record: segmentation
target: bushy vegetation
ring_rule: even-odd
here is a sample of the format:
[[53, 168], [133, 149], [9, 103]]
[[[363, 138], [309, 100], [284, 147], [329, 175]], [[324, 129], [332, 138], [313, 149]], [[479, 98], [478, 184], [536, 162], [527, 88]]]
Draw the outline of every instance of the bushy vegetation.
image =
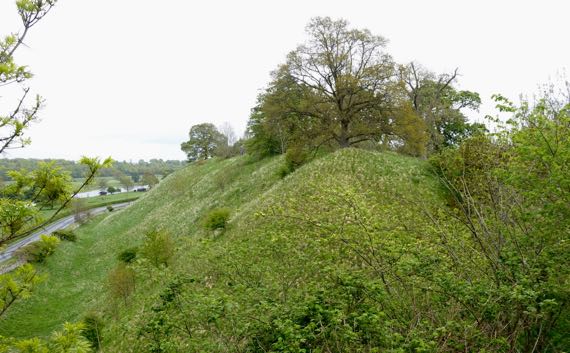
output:
[[52, 232], [52, 235], [60, 239], [61, 240], [74, 242], [77, 240], [77, 236], [73, 230], [68, 228], [66, 229], [62, 229]]
[[127, 264], [133, 262], [137, 257], [139, 251], [139, 247], [131, 247], [120, 252], [118, 256], [117, 255], [118, 260]]
[[129, 297], [135, 289], [136, 283], [136, 275], [134, 270], [125, 264], [121, 263], [114, 268], [108, 275], [108, 286], [110, 295], [114, 298], [123, 300], [126, 304]]
[[171, 263], [175, 250], [172, 238], [168, 232], [164, 231], [153, 230], [146, 233], [145, 239], [140, 249], [141, 256], [149, 261], [153, 265], [157, 267], [164, 265], [167, 266]]
[[220, 230], [226, 229], [228, 221], [230, 217], [230, 210], [227, 208], [217, 208], [210, 211], [206, 216], [204, 220], [204, 227], [209, 230]]
[[98, 314], [94, 312], [90, 312], [85, 315], [81, 321], [84, 326], [81, 333], [90, 343], [92, 348], [97, 351], [101, 348], [101, 344], [102, 338], [101, 336], [104, 324], [101, 318]]
[[41, 283], [44, 278], [38, 274], [34, 267], [29, 264], [25, 264], [10, 273], [0, 274], [0, 316], [4, 315], [10, 307], [20, 299], [29, 297], [38, 284]]
[[82, 334], [84, 327], [82, 323], [76, 324], [66, 323], [61, 331], [54, 332], [48, 340], [42, 340], [38, 338], [19, 340], [11, 338], [6, 338], [0, 337], [0, 349], [5, 352], [46, 353], [44, 352], [63, 353], [73, 352], [78, 353], [88, 353], [92, 351], [89, 342]]
[[[527, 104], [517, 108], [502, 97], [498, 97], [502, 109], [513, 114], [510, 127], [497, 134], [468, 139], [458, 149], [448, 150], [431, 160], [446, 187], [456, 216], [469, 231], [474, 247], [469, 250], [460, 245], [447, 244], [448, 251], [458, 254], [457, 265], [465, 258], [477, 256], [482, 259], [480, 272], [476, 279], [462, 285], [462, 291], [477, 301], [465, 304], [479, 320], [481, 329], [489, 336], [518, 338], [505, 344], [510, 350], [535, 351], [555, 350], [570, 346], [570, 340], [558, 336], [570, 325], [570, 290], [561, 281], [568, 280], [569, 246], [561, 237], [570, 233], [569, 217], [570, 181], [570, 105], [557, 109], [541, 101], [531, 109]], [[492, 298], [493, 303], [485, 303], [486, 298]], [[458, 288], [449, 288], [458, 293]], [[464, 267], [473, 266], [465, 262]]]
[[49, 235], [41, 235], [40, 240], [29, 244], [23, 247], [17, 251], [17, 257], [24, 261], [34, 263], [39, 263], [44, 262], [47, 257], [54, 253], [55, 250], [59, 244], [60, 240], [57, 236]]

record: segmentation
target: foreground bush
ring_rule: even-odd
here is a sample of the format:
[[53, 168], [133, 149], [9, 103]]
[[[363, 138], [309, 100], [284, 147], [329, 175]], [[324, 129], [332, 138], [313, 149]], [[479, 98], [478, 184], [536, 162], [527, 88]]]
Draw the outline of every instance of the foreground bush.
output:
[[32, 265], [28, 264], [24, 264], [13, 271], [2, 274], [0, 274], [0, 317], [5, 314], [12, 305], [22, 299], [29, 298], [36, 287], [40, 283], [45, 279], [38, 274]]
[[58, 237], [49, 235], [41, 235], [40, 240], [32, 243], [18, 250], [17, 255], [19, 258], [27, 262], [41, 263], [42, 262], [55, 251], [61, 240]]
[[41, 340], [38, 338], [19, 340], [12, 338], [6, 338], [0, 337], [0, 352], [36, 353], [87, 353], [92, 352], [89, 341], [81, 334], [85, 327], [82, 323], [77, 324], [65, 323], [63, 330], [54, 332], [48, 340]]
[[82, 335], [90, 342], [92, 349], [99, 350], [101, 346], [101, 335], [103, 328], [103, 321], [97, 313], [91, 312], [86, 314], [82, 320], [84, 327], [82, 331]]
[[308, 156], [307, 151], [300, 147], [294, 146], [287, 150], [285, 157], [285, 162], [283, 166], [278, 170], [278, 175], [283, 178], [297, 169], [307, 162]]
[[[567, 284], [569, 280], [570, 245], [567, 241], [570, 227], [570, 104], [559, 110], [543, 101], [531, 109], [527, 106], [516, 108], [504, 98], [498, 97], [503, 109], [514, 114], [509, 128], [493, 136], [478, 136], [464, 141], [459, 148], [446, 151], [431, 161], [448, 192], [455, 215], [470, 233], [470, 245], [451, 242], [441, 245], [451, 254], [460, 254], [454, 265], [454, 278], [437, 279], [438, 285], [460, 299], [476, 320], [473, 326], [485, 337], [517, 337], [503, 342], [504, 350], [510, 352], [557, 352], [570, 345], [570, 340], [562, 334], [570, 328], [570, 290]], [[477, 276], [473, 278], [471, 261], [480, 258]], [[449, 239], [453, 234], [442, 234]]]

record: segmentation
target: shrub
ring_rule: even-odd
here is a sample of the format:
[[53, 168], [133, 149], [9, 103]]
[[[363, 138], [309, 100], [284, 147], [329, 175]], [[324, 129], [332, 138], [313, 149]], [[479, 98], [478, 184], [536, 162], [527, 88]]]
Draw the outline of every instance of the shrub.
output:
[[130, 248], [126, 249], [119, 253], [118, 258], [121, 262], [126, 263], [131, 263], [136, 259], [138, 251], [138, 247], [132, 247], [134, 248]]
[[50, 255], [54, 252], [61, 240], [55, 236], [41, 235], [40, 240], [36, 242], [30, 244], [22, 248], [17, 252], [17, 256], [23, 260], [29, 262], [41, 263]]
[[228, 220], [230, 216], [230, 210], [226, 208], [218, 208], [210, 211], [206, 216], [204, 223], [204, 227], [209, 230], [226, 229]]
[[292, 171], [287, 164], [283, 165], [277, 170], [277, 174], [281, 179], [286, 177], [286, 176], [292, 172]]
[[114, 208], [110, 205], [108, 205], [107, 208], [108, 211], [110, 212], [114, 211]]
[[94, 312], [90, 312], [85, 315], [82, 321], [84, 326], [82, 332], [82, 336], [86, 338], [90, 343], [92, 348], [98, 351], [101, 345], [101, 335], [104, 324], [101, 318], [98, 314]]
[[301, 147], [296, 147], [294, 146], [287, 150], [285, 158], [286, 163], [290, 168], [290, 169], [294, 170], [298, 168], [304, 164], [307, 160], [308, 156], [306, 151]]
[[71, 323], [67, 322], [63, 324], [63, 329], [59, 331], [53, 332], [49, 338], [43, 339], [36, 337], [22, 340], [13, 338], [9, 339], [2, 339], [0, 346], [1, 352], [42, 353], [61, 353], [66, 352], [83, 353], [92, 352], [89, 341], [82, 334], [85, 327], [83, 323]]
[[119, 264], [116, 268], [111, 271], [108, 276], [108, 282], [109, 288], [111, 295], [115, 298], [122, 298], [126, 306], [128, 298], [132, 293], [135, 289], [135, 282], [136, 278], [135, 273], [133, 269], [128, 267], [124, 264]]
[[305, 163], [306, 163], [308, 157], [307, 153], [303, 148], [299, 147], [292, 147], [287, 150], [285, 157], [285, 163], [278, 171], [278, 175], [283, 178], [294, 171]]
[[61, 240], [75, 242], [77, 239], [77, 235], [70, 229], [60, 229], [62, 230], [57, 230], [52, 233], [53, 236], [55, 236]]
[[216, 157], [219, 157], [223, 159], [227, 159], [240, 155], [242, 148], [242, 146], [241, 146], [236, 143], [237, 144], [235, 144], [231, 146], [226, 145], [220, 146], [216, 149], [214, 153]]
[[141, 247], [140, 252], [143, 257], [147, 259], [155, 266], [163, 265], [167, 266], [169, 265], [174, 254], [174, 244], [169, 234], [163, 231], [154, 230], [147, 233], [145, 241]]

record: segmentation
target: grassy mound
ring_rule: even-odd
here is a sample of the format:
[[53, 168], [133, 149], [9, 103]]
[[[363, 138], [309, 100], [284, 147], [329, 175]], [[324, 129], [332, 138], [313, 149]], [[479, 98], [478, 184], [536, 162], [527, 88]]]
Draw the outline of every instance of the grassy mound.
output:
[[[104, 339], [116, 351], [253, 351], [316, 349], [333, 339], [341, 352], [363, 349], [369, 342], [388, 342], [386, 346], [400, 347], [405, 339], [399, 333], [405, 329], [389, 321], [386, 312], [377, 302], [393, 303], [394, 296], [401, 296], [409, 289], [397, 279], [408, 271], [416, 271], [418, 251], [424, 241], [422, 231], [428, 220], [418, 218], [422, 208], [441, 201], [437, 194], [438, 184], [427, 172], [424, 162], [392, 154], [382, 154], [356, 150], [343, 150], [310, 163], [281, 181], [275, 177], [283, 160], [266, 161], [245, 173], [238, 159], [222, 166], [213, 161], [197, 168], [213, 168], [210, 174], [192, 184], [187, 206], [192, 209], [178, 222], [168, 222], [166, 213], [156, 210], [145, 216], [157, 220], [153, 226], [167, 230], [178, 239], [177, 260], [173, 266], [157, 268], [140, 262], [134, 267], [138, 277], [137, 289], [125, 303], [109, 301], [107, 314], [110, 318]], [[199, 226], [207, 211], [218, 207], [230, 208], [232, 217], [225, 231], [219, 234]], [[412, 300], [407, 296], [390, 309], [389, 315], [406, 314]], [[220, 178], [228, 178], [233, 168], [240, 170], [240, 177], [231, 179], [220, 188]], [[172, 193], [172, 210], [180, 213], [183, 206]]]
[[[22, 336], [45, 335], [66, 320], [78, 320], [89, 309], [104, 317], [103, 346], [106, 351], [126, 352], [229, 351], [312, 351], [334, 344], [334, 351], [371, 351], [373, 347], [393, 348], [398, 347], [432, 346], [437, 343], [424, 339], [448, 319], [436, 311], [450, 304], [427, 295], [429, 284], [423, 278], [443, 261], [446, 255], [436, 252], [434, 241], [437, 232], [424, 213], [442, 204], [437, 182], [428, 172], [424, 161], [397, 155], [346, 149], [311, 162], [282, 180], [277, 174], [284, 160], [276, 158], [251, 163], [244, 157], [223, 161], [213, 160], [191, 166], [170, 176], [131, 207], [82, 230], [75, 249], [56, 253], [43, 270], [50, 273], [67, 273], [51, 277], [34, 295], [36, 299], [20, 305], [0, 326], [0, 333]], [[149, 230], [168, 233], [176, 245], [174, 260], [166, 265], [156, 266], [142, 256], [127, 266], [135, 273], [136, 285], [119, 299], [107, 290], [109, 270], [121, 265], [116, 256], [122, 251], [142, 244]], [[225, 208], [231, 216], [223, 231], [206, 229], [203, 221], [211, 210]], [[48, 314], [40, 309], [61, 297], [61, 306], [49, 314], [53, 319], [42, 327], [32, 328], [28, 322]], [[427, 312], [431, 307], [435, 316], [429, 319], [414, 318], [414, 312]], [[81, 264], [67, 261], [79, 253], [84, 257]], [[81, 242], [94, 241], [93, 246], [83, 247]], [[50, 286], [58, 287], [57, 293], [47, 291]], [[15, 320], [25, 312], [28, 318]]]

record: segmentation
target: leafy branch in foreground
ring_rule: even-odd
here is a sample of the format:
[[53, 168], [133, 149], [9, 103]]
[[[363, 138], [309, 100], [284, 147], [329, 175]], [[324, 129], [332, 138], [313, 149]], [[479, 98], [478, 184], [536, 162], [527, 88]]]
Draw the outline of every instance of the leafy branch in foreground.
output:
[[39, 276], [33, 266], [27, 264], [18, 268], [16, 271], [0, 275], [0, 317], [5, 314], [9, 307], [19, 299], [30, 297], [33, 288], [43, 280], [41, 276]]
[[[33, 172], [17, 171], [10, 172], [13, 182], [10, 186], [0, 188], [0, 247], [16, 239], [30, 234], [42, 228], [56, 217], [86, 185], [92, 182], [98, 172], [103, 168], [109, 167], [113, 161], [109, 158], [101, 161], [97, 158], [82, 157], [81, 164], [87, 165], [88, 171], [84, 182], [76, 191], [70, 192], [70, 178], [68, 173], [62, 171], [52, 163], [45, 163]], [[20, 32], [10, 34], [0, 39], [0, 87], [11, 85], [22, 85], [33, 76], [26, 66], [15, 64], [14, 54], [22, 45], [30, 29], [46, 16], [56, 4], [57, 0], [16, 0], [16, 6], [23, 28]], [[30, 93], [30, 87], [22, 87], [23, 93], [12, 110], [5, 114], [0, 113], [0, 156], [9, 149], [22, 148], [31, 141], [23, 135], [31, 124], [38, 120], [38, 114], [43, 106], [43, 99], [37, 95], [34, 103], [28, 107], [26, 101]], [[34, 287], [41, 279], [31, 265], [27, 264], [10, 273], [0, 275], [0, 316], [4, 314], [13, 303], [30, 295]], [[46, 220], [40, 219], [38, 205], [55, 207], [56, 202], [60, 204], [58, 209]], [[20, 350], [31, 351], [46, 351], [46, 349], [32, 349], [33, 342], [26, 343], [22, 341], [15, 346]], [[56, 351], [59, 340], [54, 337], [54, 344], [50, 351]], [[5, 351], [2, 342], [0, 342], [0, 351]], [[69, 351], [63, 348], [58, 351]]]
[[54, 332], [48, 340], [44, 341], [37, 338], [18, 340], [11, 338], [6, 338], [0, 337], [0, 352], [18, 352], [41, 353], [53, 352], [56, 353], [65, 353], [69, 352], [82, 353], [92, 352], [91, 344], [83, 335], [85, 328], [84, 323], [65, 323], [61, 331]]
[[[48, 14], [55, 4], [57, 0], [19, 0], [16, 2], [18, 13], [22, 21], [23, 29], [21, 32], [11, 34], [0, 40], [0, 87], [9, 85], [14, 83], [19, 84], [23, 83], [33, 76], [26, 66], [22, 66], [15, 64], [13, 55], [16, 51], [23, 43], [30, 29], [41, 20], [44, 16]], [[25, 102], [31, 89], [27, 88], [23, 88], [23, 93], [16, 106], [11, 112], [4, 115], [0, 114], [0, 154], [11, 148], [20, 148], [30, 143], [29, 139], [23, 137], [25, 130], [34, 122], [38, 120], [37, 114], [43, 105], [43, 99], [38, 95], [35, 99], [35, 103], [30, 107], [26, 107]]]
[[[17, 190], [10, 194], [11, 198], [0, 198], [0, 242], [0, 246], [4, 245], [9, 242], [30, 234], [42, 228], [54, 220], [61, 211], [65, 209], [80, 191], [94, 180], [99, 171], [112, 165], [112, 159], [108, 158], [102, 161], [98, 158], [93, 158], [83, 157], [80, 161], [80, 163], [87, 166], [88, 170], [83, 183], [76, 190], [71, 193], [62, 194], [56, 193], [57, 199], [61, 199], [61, 204], [49, 218], [44, 220], [39, 220], [38, 209], [32, 201], [37, 201], [39, 197], [34, 197], [31, 201], [26, 199], [26, 190], [40, 190], [37, 195], [46, 190], [46, 185], [50, 185], [49, 180], [61, 178], [60, 175], [51, 173], [41, 174], [47, 178], [26, 178], [24, 173], [20, 172], [13, 174], [18, 176], [16, 185], [13, 185]], [[64, 184], [62, 185], [63, 191], [67, 190]], [[47, 199], [52, 203], [55, 199]], [[18, 196], [23, 199], [13, 199]]]
[[443, 246], [450, 251], [471, 259], [481, 259], [477, 280], [467, 277], [466, 264], [456, 266], [456, 280], [446, 282], [450, 292], [458, 293], [470, 299], [465, 301], [476, 320], [475, 327], [488, 337], [505, 337], [506, 352], [536, 352], [555, 351], [567, 344], [568, 340], [555, 335], [569, 326], [570, 294], [567, 284], [569, 276], [568, 267], [570, 249], [567, 240], [570, 229], [568, 221], [570, 214], [570, 104], [551, 105], [545, 98], [534, 105], [524, 102], [518, 107], [502, 96], [495, 96], [499, 110], [512, 115], [505, 129], [496, 134], [468, 139], [457, 149], [449, 150], [432, 160], [454, 207], [455, 213], [447, 212], [448, 216], [456, 218], [467, 229], [471, 239], [469, 246], [454, 247], [452, 242], [446, 242]]

